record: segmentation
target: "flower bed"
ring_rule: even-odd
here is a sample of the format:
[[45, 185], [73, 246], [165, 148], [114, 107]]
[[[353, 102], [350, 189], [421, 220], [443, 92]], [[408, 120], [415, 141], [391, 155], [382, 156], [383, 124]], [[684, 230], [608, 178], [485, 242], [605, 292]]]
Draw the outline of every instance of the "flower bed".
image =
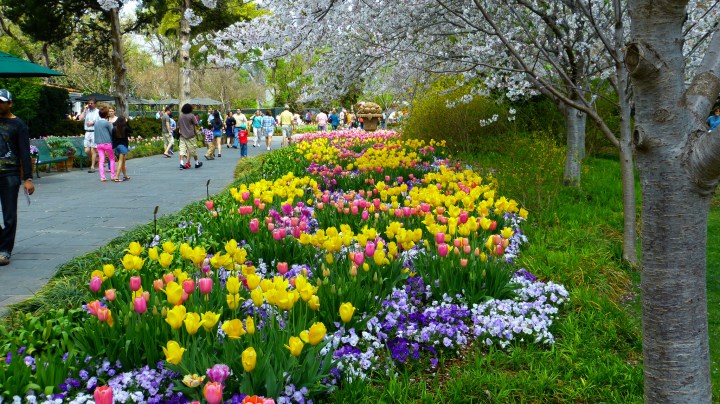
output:
[[[38, 400], [103, 401], [111, 397], [120, 402], [249, 401], [269, 397], [280, 402], [302, 402], [324, 398], [340, 384], [395, 372], [402, 367], [436, 367], [439, 359], [470, 343], [505, 346], [514, 342], [553, 344], [551, 325], [568, 293], [562, 286], [538, 281], [529, 273], [512, 265], [526, 240], [521, 229], [528, 214], [475, 173], [443, 159], [444, 144], [402, 139], [393, 132], [340, 131], [300, 136], [295, 146], [267, 155], [265, 177], [246, 182], [208, 200], [179, 226], [159, 232], [147, 246], [135, 241], [113, 261], [93, 271], [86, 280], [94, 299], [81, 309], [57, 315], [63, 325], [53, 348], [39, 347], [25, 353], [22, 340], [10, 338], [1, 350], [7, 359], [1, 388]], [[289, 167], [277, 176], [267, 174]]]

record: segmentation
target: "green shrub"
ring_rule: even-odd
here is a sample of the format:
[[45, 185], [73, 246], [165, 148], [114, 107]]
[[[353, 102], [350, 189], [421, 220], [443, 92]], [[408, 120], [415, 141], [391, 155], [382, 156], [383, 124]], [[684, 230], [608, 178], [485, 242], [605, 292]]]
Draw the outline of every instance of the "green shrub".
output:
[[150, 138], [160, 136], [161, 132], [161, 126], [160, 121], [154, 118], [150, 117], [138, 117], [131, 120], [129, 124], [133, 131], [133, 136], [136, 137]]
[[64, 119], [57, 122], [53, 127], [51, 131], [52, 135], [61, 137], [72, 136], [84, 135], [84, 125], [82, 121], [79, 121], [67, 119]]

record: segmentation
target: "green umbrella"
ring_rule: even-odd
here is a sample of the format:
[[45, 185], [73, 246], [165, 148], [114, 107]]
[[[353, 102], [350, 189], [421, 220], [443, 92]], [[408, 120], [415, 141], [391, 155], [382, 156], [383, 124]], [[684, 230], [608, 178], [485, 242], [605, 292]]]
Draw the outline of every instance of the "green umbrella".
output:
[[64, 74], [14, 56], [6, 53], [0, 52], [0, 78], [23, 77], [37, 77], [60, 76], [64, 75]]

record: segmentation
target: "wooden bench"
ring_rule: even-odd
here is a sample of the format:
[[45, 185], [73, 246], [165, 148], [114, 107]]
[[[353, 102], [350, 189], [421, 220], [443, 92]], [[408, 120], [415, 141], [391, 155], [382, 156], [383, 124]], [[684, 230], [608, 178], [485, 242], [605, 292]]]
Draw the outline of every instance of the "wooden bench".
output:
[[77, 159], [79, 163], [79, 168], [82, 169], [83, 167], [83, 163], [88, 157], [85, 151], [84, 142], [84, 137], [71, 137], [71, 141], [75, 150], [75, 159]]
[[[40, 178], [39, 173], [39, 165], [47, 165], [49, 172], [52, 163], [66, 162], [69, 158], [64, 153], [68, 152], [62, 148], [50, 148], [43, 139], [31, 139], [30, 142], [37, 147], [39, 152], [35, 165], [35, 169], [37, 178]], [[53, 158], [52, 154], [62, 154]], [[68, 172], [67, 163], [65, 166], [65, 171]]]

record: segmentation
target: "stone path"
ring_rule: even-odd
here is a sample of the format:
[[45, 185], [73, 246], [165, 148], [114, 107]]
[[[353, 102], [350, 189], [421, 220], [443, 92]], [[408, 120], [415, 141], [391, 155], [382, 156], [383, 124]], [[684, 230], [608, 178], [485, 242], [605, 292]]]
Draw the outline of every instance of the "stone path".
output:
[[[223, 148], [221, 157], [209, 162], [202, 156], [207, 149], [198, 149], [203, 166], [198, 169], [180, 170], [177, 155], [170, 158], [159, 156], [132, 159], [127, 162], [129, 181], [117, 183], [111, 181], [101, 182], [98, 174], [76, 168], [70, 172], [41, 173], [41, 178], [34, 180], [36, 189], [29, 207], [21, 190], [19, 199], [18, 228], [11, 264], [0, 268], [0, 314], [6, 313], [9, 305], [18, 303], [32, 296], [55, 274], [58, 266], [105, 245], [123, 232], [152, 221], [154, 208], [159, 205], [158, 217], [175, 213], [191, 202], [206, 198], [206, 180], [210, 179], [210, 195], [218, 193], [232, 182], [234, 170], [239, 158], [239, 150]], [[264, 147], [253, 148], [250, 140], [248, 151], [250, 157], [267, 152]], [[280, 146], [281, 136], [273, 139], [273, 150]]]

